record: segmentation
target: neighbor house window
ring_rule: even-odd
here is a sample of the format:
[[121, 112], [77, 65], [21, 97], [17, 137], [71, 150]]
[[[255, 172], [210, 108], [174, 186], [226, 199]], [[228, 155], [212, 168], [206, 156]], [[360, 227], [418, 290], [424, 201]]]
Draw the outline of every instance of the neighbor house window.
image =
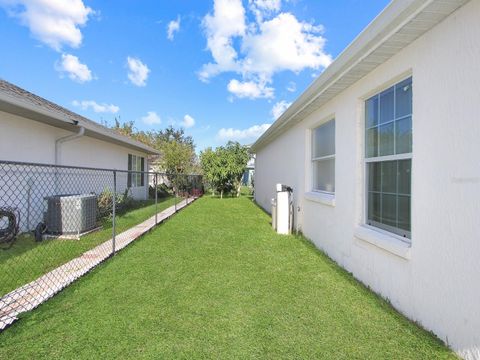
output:
[[[128, 182], [127, 187], [140, 187], [144, 186], [144, 157], [137, 156], [130, 154], [128, 156], [128, 172], [129, 170], [128, 178]], [[130, 172], [135, 171], [137, 172]]]
[[409, 78], [368, 99], [365, 104], [366, 144], [365, 152], [367, 176], [367, 224], [399, 235], [407, 239], [411, 238], [411, 179], [412, 157], [412, 78]]
[[312, 130], [312, 155], [313, 191], [319, 191], [333, 194], [335, 191], [335, 120], [331, 120]]

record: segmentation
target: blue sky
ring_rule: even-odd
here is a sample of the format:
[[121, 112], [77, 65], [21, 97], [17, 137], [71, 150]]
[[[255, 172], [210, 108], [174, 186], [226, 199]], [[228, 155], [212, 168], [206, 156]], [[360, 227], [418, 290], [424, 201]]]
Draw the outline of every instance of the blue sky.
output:
[[177, 0], [114, 1], [64, 0], [0, 0], [0, 42], [3, 50], [0, 59], [0, 77], [96, 121], [112, 124], [115, 116], [124, 121], [133, 120], [138, 130], [161, 129], [171, 124], [184, 127], [189, 135], [193, 135], [198, 151], [208, 146], [218, 146], [229, 140], [251, 143], [268, 127], [287, 105], [295, 100], [302, 92], [387, 4], [388, 0], [243, 0]]

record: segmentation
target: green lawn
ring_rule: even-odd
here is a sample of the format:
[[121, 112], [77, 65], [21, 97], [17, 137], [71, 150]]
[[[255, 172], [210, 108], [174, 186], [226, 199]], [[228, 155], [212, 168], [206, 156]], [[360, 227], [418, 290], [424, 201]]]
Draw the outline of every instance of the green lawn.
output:
[[[46, 240], [40, 243], [36, 243], [33, 236], [21, 235], [10, 249], [0, 251], [0, 296], [5, 294], [24, 284], [34, 280], [40, 276], [91, 249], [112, 237], [111, 221], [105, 221], [102, 230], [84, 236], [79, 240], [62, 240], [56, 239]], [[143, 202], [137, 202], [136, 208], [117, 217], [117, 233], [122, 232], [135, 225], [155, 215], [155, 207], [153, 199]], [[170, 197], [163, 199], [159, 199], [158, 210], [166, 209], [174, 204], [174, 198]]]
[[77, 358], [81, 359], [156, 358], [200, 358], [227, 359], [231, 358], [348, 359], [434, 359], [455, 357], [439, 340], [403, 317], [301, 237], [275, 235], [270, 228], [268, 216], [246, 197], [219, 199], [205, 197], [199, 200], [37, 309], [28, 314], [0, 335], [0, 359]]

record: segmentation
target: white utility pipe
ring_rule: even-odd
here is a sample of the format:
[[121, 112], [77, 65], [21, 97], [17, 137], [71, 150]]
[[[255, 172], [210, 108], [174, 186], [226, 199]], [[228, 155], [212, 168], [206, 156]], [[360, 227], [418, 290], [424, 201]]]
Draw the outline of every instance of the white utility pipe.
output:
[[79, 129], [78, 133], [77, 133], [60, 138], [55, 141], [55, 165], [61, 165], [60, 162], [60, 151], [61, 147], [60, 145], [66, 142], [71, 141], [83, 136], [85, 132], [85, 129], [82, 125]]

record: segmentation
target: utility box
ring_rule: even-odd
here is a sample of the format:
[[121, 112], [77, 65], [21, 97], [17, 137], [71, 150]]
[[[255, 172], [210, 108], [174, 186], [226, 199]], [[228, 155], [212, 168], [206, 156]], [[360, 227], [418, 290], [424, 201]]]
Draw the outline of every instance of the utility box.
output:
[[293, 189], [286, 185], [280, 184], [276, 184], [276, 204], [275, 215], [272, 210], [272, 225], [275, 224], [275, 228], [278, 233], [287, 235], [292, 233], [293, 219]]
[[272, 216], [272, 226], [273, 230], [276, 230], [276, 218], [277, 208], [276, 210], [277, 205], [276, 198], [272, 198], [271, 202], [272, 208], [271, 212]]

